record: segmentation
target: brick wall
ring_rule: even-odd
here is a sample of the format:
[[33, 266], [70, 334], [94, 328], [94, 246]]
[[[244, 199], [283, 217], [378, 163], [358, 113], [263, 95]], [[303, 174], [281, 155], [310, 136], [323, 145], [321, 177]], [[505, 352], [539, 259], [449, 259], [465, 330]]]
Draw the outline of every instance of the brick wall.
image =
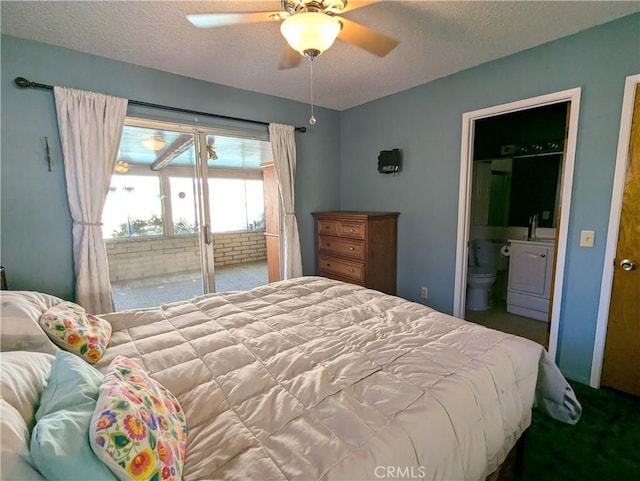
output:
[[266, 260], [266, 242], [263, 230], [258, 231], [254, 231], [218, 234], [214, 234], [214, 255], [216, 267], [256, 261]]
[[[195, 234], [168, 238], [108, 240], [106, 244], [111, 282], [145, 278], [170, 274], [178, 274], [196, 271], [200, 269], [198, 238]], [[266, 260], [266, 247], [264, 231], [248, 231], [213, 235], [215, 266], [219, 267], [242, 263]]]

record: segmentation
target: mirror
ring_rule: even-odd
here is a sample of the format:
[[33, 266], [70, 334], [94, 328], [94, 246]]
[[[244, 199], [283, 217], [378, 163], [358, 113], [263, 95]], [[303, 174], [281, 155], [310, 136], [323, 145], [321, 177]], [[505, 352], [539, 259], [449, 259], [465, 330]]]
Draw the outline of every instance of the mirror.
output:
[[538, 227], [556, 227], [557, 208], [559, 201], [562, 161], [568, 104], [563, 102], [533, 109], [523, 110], [479, 120], [475, 123], [472, 201], [471, 208], [471, 224], [481, 226], [528, 227], [530, 215], [538, 214]]
[[527, 226], [531, 215], [538, 214], [538, 227], [556, 227], [557, 207], [559, 201], [561, 154], [554, 154], [474, 161], [472, 204], [472, 224], [494, 226]]

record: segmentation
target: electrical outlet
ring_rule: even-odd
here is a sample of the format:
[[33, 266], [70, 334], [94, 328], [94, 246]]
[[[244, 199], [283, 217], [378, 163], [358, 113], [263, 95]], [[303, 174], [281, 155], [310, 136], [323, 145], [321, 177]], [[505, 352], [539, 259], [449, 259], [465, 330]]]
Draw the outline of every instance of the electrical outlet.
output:
[[420, 292], [420, 297], [426, 299], [428, 298], [428, 288], [426, 287], [421, 287]]
[[596, 231], [590, 230], [583, 230], [581, 231], [580, 242], [580, 247], [594, 247], [595, 232]]

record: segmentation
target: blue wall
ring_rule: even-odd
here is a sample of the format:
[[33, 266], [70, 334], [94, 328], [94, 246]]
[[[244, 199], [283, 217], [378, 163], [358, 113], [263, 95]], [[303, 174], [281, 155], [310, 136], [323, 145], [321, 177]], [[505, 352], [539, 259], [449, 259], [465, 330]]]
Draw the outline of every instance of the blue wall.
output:
[[[452, 313], [453, 302], [462, 116], [466, 112], [576, 87], [582, 87], [578, 137], [558, 350], [558, 362], [566, 376], [585, 383], [589, 380], [598, 306], [624, 84], [626, 77], [640, 72], [640, 15], [636, 14], [442, 79], [350, 109], [341, 114], [341, 152], [342, 166], [341, 209], [399, 210], [398, 295], [418, 302], [420, 286], [429, 286], [429, 306]], [[403, 150], [403, 171], [395, 176], [377, 174], [376, 167], [378, 151], [397, 147]], [[596, 243], [592, 249], [578, 247], [581, 229], [596, 230]]]
[[[296, 134], [297, 150], [296, 205], [300, 228], [304, 270], [307, 275], [314, 272], [312, 211], [338, 208], [339, 201], [339, 112], [327, 109], [316, 109], [317, 124], [311, 128], [307, 123], [310, 108], [306, 104], [209, 83], [8, 36], [1, 36], [2, 131], [0, 262], [6, 268], [10, 288], [41, 291], [69, 299], [74, 297], [74, 280], [71, 241], [71, 220], [68, 207], [53, 93], [46, 90], [21, 90], [12, 83], [15, 77], [22, 76], [36, 82], [101, 92], [142, 101], [268, 122], [278, 122], [309, 127], [307, 133]], [[43, 139], [47, 135], [52, 150], [53, 172], [48, 172], [45, 158]], [[156, 119], [190, 121], [188, 117], [166, 112], [149, 112]], [[222, 125], [201, 117], [197, 122], [202, 125]], [[129, 112], [141, 114], [140, 107]]]

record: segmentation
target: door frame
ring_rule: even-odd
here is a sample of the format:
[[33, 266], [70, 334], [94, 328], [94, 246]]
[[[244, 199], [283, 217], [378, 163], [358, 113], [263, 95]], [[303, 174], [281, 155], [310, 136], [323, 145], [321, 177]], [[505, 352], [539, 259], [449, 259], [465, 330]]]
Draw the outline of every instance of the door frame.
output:
[[624, 185], [629, 155], [629, 147], [635, 95], [637, 85], [640, 84], [640, 74], [626, 77], [621, 112], [621, 118], [614, 176], [608, 229], [607, 234], [601, 287], [592, 361], [590, 381], [590, 386], [599, 389], [603, 363], [612, 287], [613, 287], [614, 263], [617, 247], [624, 190]]
[[199, 218], [200, 228], [200, 260], [201, 258], [203, 284], [205, 293], [216, 293], [215, 275], [215, 255], [211, 224], [211, 214], [208, 177], [209, 170], [208, 165], [208, 152], [206, 146], [206, 132], [196, 128], [194, 134], [195, 138], [196, 176], [196, 189], [199, 208], [197, 213]]
[[464, 318], [466, 299], [467, 269], [470, 211], [472, 182], [473, 152], [473, 144], [475, 132], [475, 122], [481, 119], [564, 102], [570, 102], [570, 116], [563, 162], [563, 171], [561, 191], [560, 221], [557, 227], [557, 236], [555, 274], [551, 311], [549, 347], [548, 351], [552, 359], [556, 358], [558, 339], [567, 243], [575, 160], [581, 92], [581, 87], [565, 90], [463, 113], [462, 126], [457, 238], [453, 316]]

